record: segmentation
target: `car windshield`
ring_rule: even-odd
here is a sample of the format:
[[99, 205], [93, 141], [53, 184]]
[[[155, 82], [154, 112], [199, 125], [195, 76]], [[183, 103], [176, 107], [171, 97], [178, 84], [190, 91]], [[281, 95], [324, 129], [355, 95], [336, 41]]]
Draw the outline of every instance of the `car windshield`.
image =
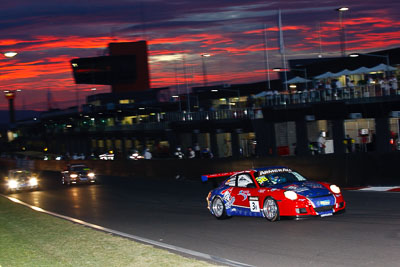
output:
[[271, 173], [263, 175], [256, 177], [256, 180], [260, 186], [261, 187], [265, 187], [287, 183], [305, 181], [307, 180], [303, 176], [296, 172], [278, 172], [276, 173]]
[[71, 171], [80, 172], [84, 171], [88, 171], [90, 170], [87, 166], [83, 165], [78, 165], [76, 166], [71, 166]]
[[15, 179], [26, 178], [30, 176], [31, 175], [29, 171], [14, 171], [16, 172], [12, 172], [10, 176]]

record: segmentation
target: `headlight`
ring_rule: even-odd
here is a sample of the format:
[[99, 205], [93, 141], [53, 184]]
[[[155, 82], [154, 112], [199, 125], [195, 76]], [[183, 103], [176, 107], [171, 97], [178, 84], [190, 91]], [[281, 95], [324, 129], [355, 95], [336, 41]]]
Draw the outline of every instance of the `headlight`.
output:
[[8, 185], [10, 189], [14, 189], [18, 187], [18, 182], [15, 180], [10, 180], [8, 183]]
[[37, 186], [38, 185], [38, 181], [37, 178], [33, 177], [31, 179], [30, 177], [29, 184], [32, 186]]
[[291, 191], [285, 191], [284, 193], [285, 197], [291, 200], [296, 200], [297, 198], [297, 194], [295, 192]]
[[76, 174], [72, 174], [71, 173], [70, 178], [77, 178], [79, 176]]
[[93, 178], [95, 177], [95, 174], [93, 172], [89, 172], [91, 173], [88, 173], [88, 177]]
[[341, 192], [340, 188], [338, 186], [334, 185], [330, 185], [330, 189], [333, 193], [338, 194]]

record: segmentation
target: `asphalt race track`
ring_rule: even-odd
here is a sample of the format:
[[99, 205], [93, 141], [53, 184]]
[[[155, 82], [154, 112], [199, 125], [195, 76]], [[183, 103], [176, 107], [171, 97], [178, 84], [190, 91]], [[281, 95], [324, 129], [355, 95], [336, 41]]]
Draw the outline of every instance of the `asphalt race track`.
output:
[[130, 234], [247, 264], [257, 266], [400, 266], [400, 193], [345, 191], [344, 195], [347, 202], [347, 209], [346, 213], [329, 217], [300, 220], [283, 220], [271, 223], [261, 218], [235, 217], [225, 220], [217, 220], [207, 211], [205, 198], [212, 185], [191, 181], [151, 181], [137, 178], [101, 177], [101, 183], [93, 185], [62, 186], [59, 177], [53, 173], [46, 173], [41, 191], [15, 193], [10, 195], [25, 202], [43, 209]]

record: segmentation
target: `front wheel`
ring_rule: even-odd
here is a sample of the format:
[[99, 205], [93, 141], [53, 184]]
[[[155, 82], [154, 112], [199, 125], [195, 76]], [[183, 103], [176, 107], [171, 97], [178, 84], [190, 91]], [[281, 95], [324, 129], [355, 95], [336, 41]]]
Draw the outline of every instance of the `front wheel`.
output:
[[276, 202], [273, 198], [269, 197], [267, 197], [264, 202], [263, 211], [264, 215], [267, 220], [272, 222], [276, 221], [280, 219], [279, 210], [279, 208]]
[[211, 206], [214, 216], [218, 219], [224, 219], [227, 217], [226, 213], [226, 209], [224, 204], [221, 198], [218, 197], [214, 198], [214, 199], [212, 203], [212, 208]]

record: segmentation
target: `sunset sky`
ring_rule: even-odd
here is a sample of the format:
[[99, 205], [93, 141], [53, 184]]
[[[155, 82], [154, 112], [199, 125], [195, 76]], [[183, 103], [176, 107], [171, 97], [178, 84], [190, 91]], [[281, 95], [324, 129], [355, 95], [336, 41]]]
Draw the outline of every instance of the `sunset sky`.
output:
[[[17, 93], [16, 109], [26, 109], [47, 110], [47, 92], [51, 91], [53, 107], [64, 108], [84, 102], [87, 95], [93, 93], [90, 88], [97, 87], [97, 93], [110, 91], [109, 86], [85, 85], [75, 85], [70, 65], [71, 58], [103, 56], [108, 43], [147, 40], [149, 44], [151, 84], [152, 88], [184, 84], [183, 74], [185, 69], [189, 86], [202, 86], [203, 78], [201, 53], [207, 53], [212, 56], [204, 59], [209, 84], [256, 82], [266, 79], [264, 55], [264, 25], [266, 25], [267, 45], [270, 69], [282, 66], [278, 38], [278, 8], [282, 13], [283, 33], [287, 59], [303, 58], [340, 56], [339, 19], [338, 7], [345, 6], [351, 8], [342, 15], [345, 27], [347, 52], [367, 52], [400, 46], [400, 0], [354, 0], [350, 1], [308, 0], [269, 1], [247, 0], [203, 0], [199, 1], [179, 0], [77, 0], [16, 0], [3, 2], [0, 8], [0, 52], [15, 51], [19, 53], [14, 59], [0, 57], [0, 90], [23, 90]], [[0, 109], [7, 109], [7, 101], [3, 96], [0, 101]], [[271, 79], [277, 74], [271, 72]]]

